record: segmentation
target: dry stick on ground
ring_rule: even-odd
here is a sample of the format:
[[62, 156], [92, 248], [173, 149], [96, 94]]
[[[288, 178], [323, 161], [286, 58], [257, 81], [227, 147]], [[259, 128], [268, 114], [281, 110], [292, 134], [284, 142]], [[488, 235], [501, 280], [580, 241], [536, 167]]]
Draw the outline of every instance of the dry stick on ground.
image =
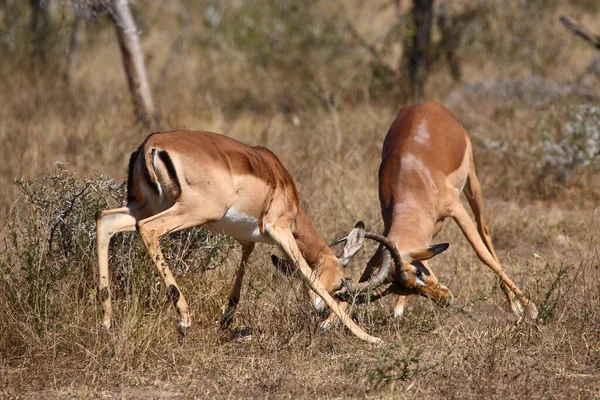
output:
[[115, 26], [118, 39], [123, 58], [124, 65], [137, 116], [142, 120], [147, 127], [153, 128], [155, 124], [155, 111], [147, 76], [144, 60], [139, 41], [139, 33], [128, 4], [128, 0], [116, 0], [109, 5], [108, 10]]
[[600, 35], [594, 33], [584, 26], [578, 23], [567, 15], [561, 15], [560, 20], [566, 28], [570, 30], [587, 41], [593, 44], [596, 49], [600, 49]]

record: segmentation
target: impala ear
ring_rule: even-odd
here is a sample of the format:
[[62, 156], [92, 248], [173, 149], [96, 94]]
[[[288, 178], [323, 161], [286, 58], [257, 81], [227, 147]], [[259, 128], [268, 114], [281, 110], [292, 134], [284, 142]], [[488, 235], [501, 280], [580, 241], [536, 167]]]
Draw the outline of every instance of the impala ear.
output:
[[410, 252], [408, 255], [411, 261], [417, 260], [422, 261], [428, 260], [433, 257], [443, 252], [449, 247], [449, 243], [443, 243], [437, 244], [426, 248]]
[[353, 256], [361, 249], [364, 244], [365, 236], [365, 227], [362, 221], [358, 221], [354, 228], [346, 237], [331, 244], [330, 246], [336, 255], [342, 267], [348, 265]]
[[273, 264], [277, 269], [279, 272], [285, 275], [292, 275], [296, 270], [297, 269], [295, 265], [287, 260], [288, 259], [281, 258], [274, 255], [271, 255], [271, 260]]

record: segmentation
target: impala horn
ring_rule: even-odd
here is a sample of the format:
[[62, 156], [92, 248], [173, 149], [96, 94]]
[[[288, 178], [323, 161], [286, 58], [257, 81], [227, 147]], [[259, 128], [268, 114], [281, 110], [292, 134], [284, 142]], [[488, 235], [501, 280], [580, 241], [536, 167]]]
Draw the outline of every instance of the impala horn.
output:
[[[358, 294], [359, 292], [370, 291], [382, 285], [385, 281], [390, 272], [392, 258], [396, 267], [399, 271], [403, 270], [400, 253], [392, 242], [387, 237], [371, 232], [365, 231], [365, 237], [376, 241], [382, 244], [385, 248], [383, 251], [383, 259], [381, 267], [376, 274], [373, 274], [369, 280], [357, 283], [345, 280], [345, 287], [350, 294]], [[330, 244], [330, 247], [346, 240], [347, 236], [339, 239]], [[359, 223], [364, 228], [361, 221], [355, 226], [359, 228]]]

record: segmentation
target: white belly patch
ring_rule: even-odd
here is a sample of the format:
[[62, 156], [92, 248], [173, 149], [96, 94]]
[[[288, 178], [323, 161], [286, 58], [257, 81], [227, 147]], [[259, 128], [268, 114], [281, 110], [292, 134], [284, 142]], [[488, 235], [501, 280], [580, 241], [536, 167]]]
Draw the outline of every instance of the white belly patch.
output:
[[233, 208], [229, 208], [227, 212], [219, 221], [204, 225], [204, 227], [216, 233], [228, 235], [240, 240], [266, 243], [271, 244], [275, 244], [269, 235], [260, 232], [259, 224], [257, 219], [241, 212]]

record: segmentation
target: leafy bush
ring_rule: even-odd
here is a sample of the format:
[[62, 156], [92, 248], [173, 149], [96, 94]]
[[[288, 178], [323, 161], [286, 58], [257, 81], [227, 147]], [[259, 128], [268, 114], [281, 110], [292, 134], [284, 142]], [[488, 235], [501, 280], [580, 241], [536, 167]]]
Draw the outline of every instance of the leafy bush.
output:
[[565, 122], [553, 134], [546, 126], [539, 131], [540, 142], [538, 146], [532, 150], [539, 155], [545, 172], [553, 175], [560, 181], [564, 181], [569, 174], [578, 166], [588, 168], [593, 172], [600, 170], [600, 107], [593, 105], [580, 105], [575, 108], [569, 109], [562, 113], [560, 120]]
[[[356, 75], [355, 69], [363, 54], [358, 46], [347, 37], [345, 24], [342, 17], [341, 5], [326, 5], [322, 2], [304, 1], [293, 2], [261, 0], [252, 2], [209, 2], [204, 11], [204, 24], [207, 29], [198, 35], [198, 40], [204, 47], [203, 52], [213, 54], [220, 64], [227, 64], [236, 70], [230, 81], [218, 83], [211, 80], [205, 83], [217, 96], [222, 89], [228, 94], [218, 97], [231, 98], [231, 85], [236, 85], [239, 79], [243, 80], [236, 90], [247, 92], [238, 105], [255, 109], [270, 108], [275, 104], [286, 112], [317, 102], [327, 102], [330, 95], [340, 89], [354, 83], [350, 82]], [[247, 81], [242, 77], [247, 75], [257, 87], [254, 92], [248, 92]], [[323, 8], [331, 8], [326, 13]]]
[[[514, 2], [506, 1], [492, 2], [479, 2], [478, 18], [474, 19], [467, 29], [466, 35], [468, 50], [473, 56], [483, 55], [486, 60], [492, 60], [500, 67], [500, 73], [506, 76], [520, 75], [524, 72], [536, 75], [544, 75], [548, 70], [548, 66], [555, 64], [569, 55], [569, 37], [559, 29], [555, 29], [555, 12], [559, 4], [557, 0], [546, 1], [540, 0]], [[536, 15], [536, 23], [525, 23], [532, 15]]]
[[[475, 137], [474, 141], [483, 147], [492, 151], [495, 156], [504, 160], [501, 164], [517, 175], [512, 184], [527, 190], [532, 197], [555, 199], [559, 192], [557, 186], [586, 186], [588, 182], [600, 169], [600, 107], [594, 105], [582, 104], [577, 106], [550, 110], [543, 119], [536, 133], [532, 138], [519, 140], [496, 140]], [[509, 171], [502, 175], [510, 176]]]

